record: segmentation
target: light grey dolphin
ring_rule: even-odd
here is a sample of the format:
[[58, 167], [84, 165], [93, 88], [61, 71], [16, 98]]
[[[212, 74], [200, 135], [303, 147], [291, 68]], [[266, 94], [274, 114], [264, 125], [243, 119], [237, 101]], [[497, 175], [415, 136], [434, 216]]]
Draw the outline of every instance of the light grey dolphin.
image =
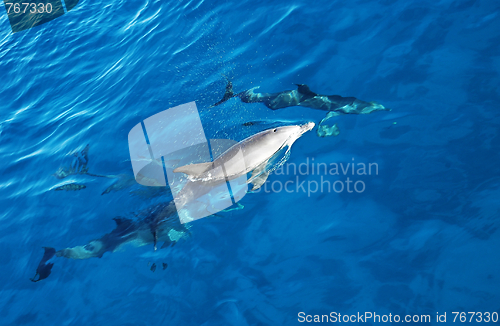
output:
[[229, 148], [219, 156], [212, 162], [207, 162], [182, 166], [173, 170], [173, 172], [186, 174], [188, 181], [179, 193], [174, 198], [178, 210], [182, 209], [187, 203], [209, 192], [219, 184], [245, 176], [245, 178], [247, 173], [252, 172], [251, 178], [245, 183], [253, 183], [252, 191], [259, 189], [266, 180], [270, 172], [269, 163], [287, 147], [287, 153], [294, 142], [306, 132], [312, 129], [316, 125], [312, 122], [301, 125], [282, 126], [262, 131], [247, 138]]

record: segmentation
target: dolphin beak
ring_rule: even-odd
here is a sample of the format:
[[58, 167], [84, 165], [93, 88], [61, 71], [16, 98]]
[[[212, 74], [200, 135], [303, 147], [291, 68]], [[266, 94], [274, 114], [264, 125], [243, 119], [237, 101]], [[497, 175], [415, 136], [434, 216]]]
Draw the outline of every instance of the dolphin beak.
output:
[[302, 134], [313, 129], [315, 125], [315, 123], [314, 122], [310, 122], [308, 123], [307, 123], [301, 126], [301, 134]]

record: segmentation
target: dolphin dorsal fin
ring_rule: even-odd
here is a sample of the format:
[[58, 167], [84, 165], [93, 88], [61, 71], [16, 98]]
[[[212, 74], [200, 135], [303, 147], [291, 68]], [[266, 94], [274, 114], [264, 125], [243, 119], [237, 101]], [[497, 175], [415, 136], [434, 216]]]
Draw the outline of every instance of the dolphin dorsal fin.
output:
[[301, 94], [308, 96], [313, 96], [311, 97], [317, 96], [317, 94], [311, 91], [308, 85], [302, 84], [296, 84], [298, 88], [297, 87], [297, 91]]
[[196, 177], [200, 175], [213, 167], [213, 162], [205, 162], [203, 163], [193, 164], [182, 166], [177, 168], [172, 172], [178, 173], [180, 172], [192, 177]]

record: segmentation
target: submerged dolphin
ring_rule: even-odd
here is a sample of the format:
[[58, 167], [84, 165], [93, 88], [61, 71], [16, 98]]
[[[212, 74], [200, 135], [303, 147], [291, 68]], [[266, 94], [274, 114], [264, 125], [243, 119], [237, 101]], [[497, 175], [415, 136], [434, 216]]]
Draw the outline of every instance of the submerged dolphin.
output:
[[200, 197], [213, 189], [216, 185], [245, 176], [247, 173], [252, 172], [251, 178], [245, 183], [253, 183], [252, 190], [256, 190], [262, 186], [266, 180], [270, 172], [268, 164], [285, 148], [289, 150], [293, 143], [306, 132], [312, 129], [316, 125], [312, 122], [301, 125], [283, 126], [266, 130], [253, 135], [234, 145], [219, 156], [212, 162], [207, 162], [182, 166], [173, 170], [174, 173], [186, 173], [188, 181], [182, 189], [175, 197], [175, 202], [178, 209], [182, 209], [187, 203]]
[[[101, 258], [104, 253], [116, 251], [123, 245], [129, 243], [137, 246], [141, 246], [154, 243], [155, 247], [157, 242], [164, 242], [162, 248], [173, 245], [179, 240], [189, 234], [189, 230], [184, 225], [180, 224], [173, 201], [156, 205], [142, 211], [137, 214], [137, 219], [130, 219], [119, 217], [113, 219], [116, 223], [116, 229], [98, 239], [93, 240], [86, 244], [56, 251], [54, 248], [46, 247], [44, 254], [37, 268], [35, 277], [31, 279], [34, 282], [47, 278], [50, 274], [53, 263], [48, 263], [54, 256], [75, 259], [86, 259], [96, 257]], [[39, 278], [35, 279], [38, 274]]]
[[[156, 251], [157, 242], [165, 242], [161, 248], [172, 245], [189, 234], [189, 230], [180, 221], [178, 212], [190, 201], [194, 200], [212, 190], [215, 185], [244, 176], [251, 171], [252, 175], [247, 183], [253, 183], [253, 190], [258, 189], [266, 180], [270, 172], [268, 165], [285, 148], [289, 150], [293, 143], [306, 132], [312, 129], [315, 124], [310, 122], [302, 125], [284, 126], [266, 130], [249, 137], [229, 148], [212, 162], [208, 162], [177, 167], [173, 172], [182, 172], [188, 175], [188, 181], [177, 196], [183, 202], [180, 207], [177, 202], [172, 201], [156, 205], [138, 213], [136, 219], [117, 217], [113, 219], [116, 223], [116, 228], [109, 233], [84, 245], [66, 248], [57, 251], [53, 248], [45, 247], [45, 252], [37, 268], [36, 274], [32, 281], [37, 282], [50, 276], [53, 264], [50, 260], [54, 257], [61, 257], [75, 259], [86, 259], [96, 257], [101, 258], [104, 253], [116, 251], [125, 244], [129, 243], [139, 246], [153, 243]], [[166, 269], [166, 263], [162, 267]]]
[[344, 97], [337, 95], [320, 95], [310, 90], [309, 86], [302, 84], [297, 84], [297, 89], [293, 90], [289, 90], [277, 93], [259, 93], [253, 92], [257, 87], [238, 93], [234, 93], [232, 83], [228, 81], [223, 98], [219, 101], [210, 107], [217, 106], [234, 97], [239, 97], [243, 103], [262, 103], [272, 110], [281, 109], [294, 106], [300, 106], [329, 112], [318, 124], [317, 133], [318, 137], [336, 136], [340, 133], [336, 124], [331, 126], [325, 125], [325, 122], [333, 117], [344, 114], [368, 114], [377, 111], [391, 111], [382, 105], [375, 102], [366, 102], [353, 97]]
[[344, 114], [367, 114], [376, 111], [385, 110], [389, 110], [382, 105], [375, 102], [366, 102], [353, 97], [344, 97], [337, 95], [321, 95], [311, 91], [308, 85], [302, 84], [296, 84], [298, 89], [274, 93], [259, 93], [253, 92], [257, 87], [238, 93], [234, 93], [231, 82], [228, 81], [223, 98], [212, 106], [213, 107], [223, 103], [231, 98], [236, 97], [240, 98], [243, 103], [262, 103], [272, 110], [295, 106], [301, 106], [326, 111], [335, 111]]
[[176, 210], [173, 202], [169, 202], [153, 206], [139, 213], [139, 219], [135, 221], [131, 219], [117, 217], [113, 219], [116, 223], [116, 228], [110, 233], [98, 239], [90, 241], [88, 244], [60, 250], [54, 254], [58, 257], [63, 257], [75, 259], [85, 259], [95, 257], [101, 257], [105, 252], [118, 250], [120, 246], [126, 243], [131, 243], [137, 246], [141, 246], [153, 243], [156, 247], [156, 242], [164, 242], [164, 247], [174, 243], [185, 235], [188, 231], [186, 227], [179, 223]]

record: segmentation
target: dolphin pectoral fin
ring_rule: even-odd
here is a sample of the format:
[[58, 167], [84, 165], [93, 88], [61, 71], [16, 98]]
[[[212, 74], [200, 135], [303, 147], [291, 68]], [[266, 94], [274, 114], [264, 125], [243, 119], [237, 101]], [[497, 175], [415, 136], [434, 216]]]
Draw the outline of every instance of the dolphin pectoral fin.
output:
[[177, 173], [181, 172], [186, 174], [189, 176], [195, 177], [200, 175], [213, 167], [213, 162], [206, 162], [204, 163], [193, 164], [182, 166], [177, 168], [172, 172]]
[[253, 187], [251, 190], [252, 191], [258, 190], [266, 181], [268, 177], [269, 173], [268, 172], [264, 172], [259, 175], [252, 181]]
[[269, 159], [268, 159], [255, 168], [252, 172], [252, 173], [251, 177], [247, 180], [247, 184], [252, 183], [254, 184], [254, 180], [266, 170], [267, 165], [269, 161]]
[[338, 124], [334, 124], [330, 126], [326, 125], [319, 125], [317, 131], [317, 136], [320, 137], [338, 136], [340, 133], [340, 131], [337, 125]]

